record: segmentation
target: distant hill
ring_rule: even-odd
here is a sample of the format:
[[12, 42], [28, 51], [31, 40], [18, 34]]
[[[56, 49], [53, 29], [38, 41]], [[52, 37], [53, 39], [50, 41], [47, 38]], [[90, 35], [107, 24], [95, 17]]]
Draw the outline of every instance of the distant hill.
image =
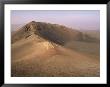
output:
[[11, 30], [12, 32], [17, 30], [21, 28], [24, 24], [11, 24]]
[[88, 35], [94, 38], [100, 39], [100, 30], [86, 30], [81, 32], [83, 32], [83, 33]]

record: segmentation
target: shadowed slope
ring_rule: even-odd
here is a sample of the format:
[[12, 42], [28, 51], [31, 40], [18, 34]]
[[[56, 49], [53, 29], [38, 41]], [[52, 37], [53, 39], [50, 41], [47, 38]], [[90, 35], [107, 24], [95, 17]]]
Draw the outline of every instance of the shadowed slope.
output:
[[17, 31], [12, 36], [12, 43], [13, 43], [23, 38], [26, 38], [32, 35], [33, 34], [35, 34], [39, 36], [55, 43], [62, 45], [64, 45], [66, 42], [75, 40], [82, 41], [97, 42], [98, 40], [98, 39], [90, 37], [91, 36], [82, 33], [76, 30], [71, 29], [61, 25], [56, 24], [52, 24], [48, 23], [38, 22], [33, 21], [27, 24], [23, 27]]

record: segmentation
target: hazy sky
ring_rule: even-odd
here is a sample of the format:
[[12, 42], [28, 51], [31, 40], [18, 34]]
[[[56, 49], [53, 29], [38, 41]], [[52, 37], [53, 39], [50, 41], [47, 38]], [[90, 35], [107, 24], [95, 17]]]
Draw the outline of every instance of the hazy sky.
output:
[[96, 10], [92, 10], [88, 11], [90, 10], [80, 11], [81, 10], [77, 11], [73, 10], [68, 11], [70, 10], [65, 11], [61, 10], [60, 11], [56, 10], [57, 11], [53, 10], [52, 11], [50, 10], [45, 11], [47, 10], [42, 11], [44, 10], [12, 10], [11, 13], [11, 24], [22, 24], [27, 23], [31, 21], [42, 22], [47, 22], [56, 24], [60, 24], [70, 27], [82, 30], [99, 30], [100, 28], [100, 11]]

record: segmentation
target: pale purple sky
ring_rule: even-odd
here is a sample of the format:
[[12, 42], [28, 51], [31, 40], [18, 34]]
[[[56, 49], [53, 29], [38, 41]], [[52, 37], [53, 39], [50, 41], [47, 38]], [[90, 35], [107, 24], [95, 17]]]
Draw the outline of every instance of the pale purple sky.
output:
[[100, 11], [98, 10], [82, 10], [84, 11], [78, 10], [79, 11], [71, 10], [63, 10], [57, 11], [59, 10], [46, 10], [48, 11], [44, 10], [12, 10], [11, 13], [11, 24], [25, 24], [31, 21], [42, 22], [46, 22], [50, 23], [59, 24], [65, 25], [65, 26], [74, 28], [82, 30], [99, 30], [100, 28]]

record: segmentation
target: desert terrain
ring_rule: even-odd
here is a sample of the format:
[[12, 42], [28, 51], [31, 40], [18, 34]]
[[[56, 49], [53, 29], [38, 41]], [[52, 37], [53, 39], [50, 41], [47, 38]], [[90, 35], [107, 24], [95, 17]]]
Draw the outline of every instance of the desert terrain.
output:
[[97, 35], [93, 35], [93, 38], [91, 33], [84, 32], [69, 28], [63, 25], [47, 23], [43, 22], [39, 22], [31, 21], [31, 22], [23, 26], [16, 30], [17, 31], [12, 32], [11, 37], [11, 76], [14, 77], [96, 77], [100, 76], [100, 39], [98, 38], [100, 34], [98, 31]]

